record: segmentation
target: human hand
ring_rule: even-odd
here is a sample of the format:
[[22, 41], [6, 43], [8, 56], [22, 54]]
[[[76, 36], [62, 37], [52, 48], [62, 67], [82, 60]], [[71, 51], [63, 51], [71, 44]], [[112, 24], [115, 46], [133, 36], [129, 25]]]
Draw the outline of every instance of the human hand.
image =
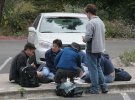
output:
[[82, 36], [82, 40], [85, 44], [86, 43], [85, 38], [86, 37]]
[[31, 66], [35, 67], [37, 66], [33, 63], [32, 62]]
[[43, 75], [43, 73], [38, 71], [37, 70], [37, 75], [38, 77], [42, 77]]

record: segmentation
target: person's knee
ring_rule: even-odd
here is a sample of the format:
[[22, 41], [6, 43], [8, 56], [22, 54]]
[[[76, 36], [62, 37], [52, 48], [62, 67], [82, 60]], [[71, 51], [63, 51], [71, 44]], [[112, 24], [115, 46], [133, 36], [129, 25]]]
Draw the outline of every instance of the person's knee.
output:
[[60, 84], [61, 83], [61, 79], [56, 76], [54, 78], [55, 83]]
[[50, 72], [48, 68], [46, 67], [44, 67], [42, 73], [43, 71], [43, 74], [44, 76], [48, 76]]
[[64, 72], [58, 71], [55, 76], [54, 79], [55, 83], [59, 83], [58, 84], [65, 82], [67, 79], [67, 78]]
[[53, 73], [49, 73], [48, 77], [50, 80], [54, 80], [55, 75]]

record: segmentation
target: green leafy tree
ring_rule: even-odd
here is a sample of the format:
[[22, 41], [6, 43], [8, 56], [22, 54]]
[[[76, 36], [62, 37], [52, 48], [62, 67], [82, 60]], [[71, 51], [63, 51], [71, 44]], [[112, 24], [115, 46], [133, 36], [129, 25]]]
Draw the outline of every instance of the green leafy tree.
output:
[[18, 35], [18, 33], [20, 34], [19, 32], [26, 29], [26, 28], [31, 22], [32, 17], [34, 20], [35, 18], [35, 17], [33, 18], [33, 13], [37, 12], [36, 11], [34, 6], [33, 5], [32, 6], [30, 2], [22, 1], [10, 0], [10, 2], [9, 4], [9, 0], [7, 0], [6, 3], [7, 5], [5, 6], [3, 20], [3, 26], [6, 27], [10, 28], [11, 32], [12, 33]]
[[56, 1], [52, 0], [30, 0], [28, 1], [32, 2], [35, 7], [36, 5], [36, 9], [37, 9], [39, 13], [44, 12], [49, 12], [60, 11], [64, 11], [63, 1], [61, 0], [54, 0]]
[[2, 16], [3, 12], [4, 4], [5, 4], [5, 0], [0, 0], [0, 22], [1, 24], [2, 17], [3, 15]]

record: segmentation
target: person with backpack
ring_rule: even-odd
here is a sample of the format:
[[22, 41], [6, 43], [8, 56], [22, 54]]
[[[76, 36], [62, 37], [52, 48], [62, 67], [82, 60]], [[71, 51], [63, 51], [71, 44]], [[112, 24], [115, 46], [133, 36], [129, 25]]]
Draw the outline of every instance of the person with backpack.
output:
[[80, 56], [78, 52], [79, 52], [79, 44], [78, 44], [74, 42], [71, 44], [71, 47], [66, 47], [56, 56], [55, 61], [55, 65], [57, 69], [56, 75], [55, 78], [55, 82], [59, 84], [61, 84], [61, 83], [66, 81], [68, 77], [69, 79], [70, 77], [70, 81], [74, 83], [74, 77], [79, 76], [79, 75], [81, 71], [81, 60]]
[[[29, 58], [34, 55], [35, 49], [36, 49], [34, 45], [30, 43], [26, 43], [28, 44], [25, 44], [24, 49], [25, 50], [23, 50], [18, 54], [16, 55], [12, 61], [9, 75], [9, 80], [19, 84], [20, 78], [20, 72], [19, 74], [20, 69], [26, 67], [26, 66], [30, 66], [36, 67], [33, 63], [30, 65], [28, 62]], [[42, 76], [41, 75], [41, 73], [39, 72], [37, 72], [38, 77]]]

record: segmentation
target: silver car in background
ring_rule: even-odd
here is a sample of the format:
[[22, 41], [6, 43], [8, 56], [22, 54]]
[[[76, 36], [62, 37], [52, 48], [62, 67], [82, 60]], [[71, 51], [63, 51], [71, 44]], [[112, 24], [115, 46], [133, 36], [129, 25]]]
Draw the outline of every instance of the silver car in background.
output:
[[75, 13], [41, 13], [35, 20], [32, 26], [28, 28], [29, 33], [28, 35], [28, 39], [27, 41], [35, 45], [36, 49], [35, 53], [36, 59], [37, 64], [41, 64], [41, 63], [45, 62], [45, 52], [49, 49], [51, 48], [53, 40], [56, 39], [61, 39], [63, 44], [63, 47], [67, 46], [73, 42], [77, 42], [77, 43], [81, 44], [82, 50], [85, 47], [83, 42], [82, 41], [82, 37], [86, 31], [85, 27], [88, 20], [86, 15], [85, 14]]

